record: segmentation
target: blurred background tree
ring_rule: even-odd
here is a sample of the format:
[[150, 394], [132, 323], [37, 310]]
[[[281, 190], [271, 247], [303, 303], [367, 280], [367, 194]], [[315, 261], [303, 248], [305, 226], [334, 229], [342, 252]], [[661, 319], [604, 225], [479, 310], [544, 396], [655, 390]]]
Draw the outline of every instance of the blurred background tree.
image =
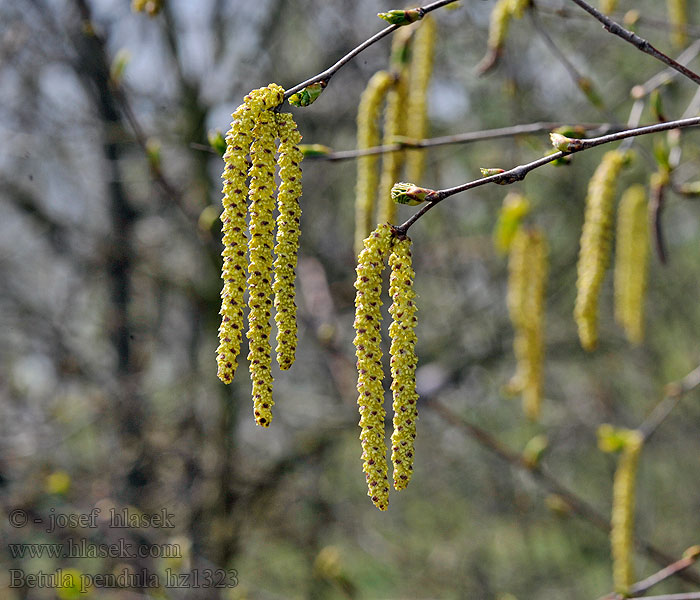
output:
[[[605, 149], [587, 150], [565, 167], [539, 169], [514, 186], [534, 204], [533, 220], [548, 233], [551, 262], [547, 304], [545, 401], [540, 422], [529, 422], [502, 390], [514, 369], [506, 297], [506, 262], [493, 248], [491, 233], [505, 188], [489, 185], [445, 201], [412, 228], [419, 312], [418, 336], [420, 415], [413, 482], [380, 514], [367, 498], [359, 458], [352, 319], [355, 163], [306, 160], [298, 279], [300, 335], [297, 363], [289, 372], [275, 374], [276, 417], [270, 430], [254, 427], [246, 376], [225, 387], [217, 380], [215, 356], [220, 284], [219, 228], [221, 159], [208, 145], [208, 131], [227, 129], [231, 112], [249, 90], [275, 81], [287, 89], [323, 69], [382, 27], [375, 13], [397, 7], [389, 1], [167, 0], [153, 19], [117, 0], [19, 0], [0, 3], [0, 277], [0, 499], [2, 540], [0, 586], [3, 598], [399, 598], [594, 598], [612, 590], [607, 520], [615, 460], [596, 448], [596, 431], [601, 422], [636, 428], [663, 396], [664, 384], [681, 378], [698, 364], [700, 207], [690, 198], [668, 193], [664, 214], [668, 262], [651, 261], [644, 345], [630, 348], [613, 320], [610, 276], [602, 289], [600, 347], [591, 355], [580, 349], [572, 316], [579, 240], [587, 183]], [[439, 35], [429, 96], [430, 137], [538, 121], [625, 124], [634, 102], [629, 91], [662, 71], [664, 66], [609, 34], [570, 2], [543, 0], [512, 26], [498, 65], [484, 78], [474, 72], [486, 49], [492, 1], [468, 0], [456, 11], [435, 11]], [[637, 533], [674, 559], [700, 538], [700, 406], [691, 395], [681, 401], [643, 452], [638, 479]], [[370, 75], [387, 66], [391, 38], [385, 38], [346, 66], [311, 108], [293, 110], [305, 143], [322, 143], [339, 150], [355, 148], [357, 102]], [[533, 160], [552, 148], [544, 133], [427, 149], [423, 186], [442, 189], [479, 177], [479, 167], [510, 167]], [[221, 589], [152, 588], [69, 590], [11, 586], [10, 570], [53, 572], [60, 568], [86, 574], [237, 569], [238, 586]], [[700, 26], [691, 22], [679, 47], [662, 2], [620, 0], [616, 17], [631, 22], [639, 33], [675, 57], [690, 43], [689, 61], [697, 55]], [[94, 509], [172, 514], [175, 528], [64, 527], [48, 533], [47, 521], [55, 513], [87, 514]], [[105, 545], [125, 539], [147, 552], [139, 558], [16, 556], [7, 543], [63, 543], [70, 539]], [[670, 77], [659, 87], [668, 119], [680, 118], [697, 91], [686, 79]], [[620, 178], [618, 190], [655, 172], [654, 141], [665, 134], [635, 141], [636, 159]], [[696, 130], [681, 133], [682, 159], [674, 174], [679, 185], [697, 178], [700, 155]], [[544, 433], [549, 445], [534, 472], [518, 459], [529, 440]], [[656, 587], [660, 591], [697, 591], [697, 573]], [[664, 559], [647, 551], [636, 556], [638, 574], [651, 574]], [[550, 477], [595, 507], [587, 515]], [[28, 524], [12, 527], [11, 513], [25, 510]], [[643, 103], [642, 123], [656, 122], [650, 103]], [[165, 544], [177, 544], [181, 557], [165, 557]], [[696, 18], [698, 1], [688, 0], [688, 14]], [[400, 206], [400, 221], [416, 209]]]

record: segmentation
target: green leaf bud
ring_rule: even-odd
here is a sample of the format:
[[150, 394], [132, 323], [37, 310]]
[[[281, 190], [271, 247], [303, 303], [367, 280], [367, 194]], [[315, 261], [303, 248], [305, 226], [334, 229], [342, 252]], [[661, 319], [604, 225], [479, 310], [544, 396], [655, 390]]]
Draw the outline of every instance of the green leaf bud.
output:
[[304, 157], [312, 157], [310, 158], [327, 156], [332, 153], [333, 149], [325, 145], [319, 144], [300, 144], [299, 149]]
[[558, 133], [552, 132], [550, 135], [550, 139], [553, 146], [558, 150], [562, 152], [570, 152], [581, 149], [583, 147], [583, 143], [579, 140], [562, 135]]
[[300, 91], [290, 96], [289, 100], [288, 100], [291, 105], [299, 107], [305, 107], [313, 103], [321, 94], [328, 83], [322, 81], [307, 86]]
[[212, 130], [208, 132], [208, 140], [209, 144], [216, 153], [223, 157], [226, 151], [227, 145], [225, 138], [220, 130]]
[[412, 183], [398, 182], [393, 185], [391, 189], [391, 197], [396, 203], [414, 206], [425, 202], [427, 195], [435, 191], [419, 187]]
[[397, 25], [401, 26], [410, 24], [423, 18], [424, 13], [419, 7], [414, 9], [404, 10], [391, 10], [387, 12], [379, 13], [376, 15], [392, 25]]

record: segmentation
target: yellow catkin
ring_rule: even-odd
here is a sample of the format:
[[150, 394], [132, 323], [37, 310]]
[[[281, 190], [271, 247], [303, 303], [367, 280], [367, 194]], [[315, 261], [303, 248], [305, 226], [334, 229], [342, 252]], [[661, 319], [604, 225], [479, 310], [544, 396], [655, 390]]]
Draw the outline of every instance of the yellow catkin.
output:
[[413, 470], [414, 454], [414, 441], [416, 436], [417, 400], [415, 372], [417, 363], [417, 358], [415, 350], [416, 336], [414, 329], [417, 321], [416, 317], [415, 294], [413, 290], [414, 272], [412, 267], [411, 242], [409, 238], [395, 241], [389, 260], [391, 270], [389, 294], [392, 299], [392, 304], [389, 311], [393, 319], [389, 329], [391, 340], [390, 349], [394, 416], [393, 421], [392, 447], [393, 481], [396, 490], [404, 489], [410, 481]]
[[509, 262], [509, 283], [507, 299], [510, 317], [514, 328], [514, 353], [516, 357], [516, 372], [507, 386], [510, 393], [521, 393], [524, 411], [527, 417], [534, 420], [539, 416], [542, 398], [543, 380], [544, 338], [544, 301], [548, 268], [546, 239], [540, 231], [519, 228], [512, 241]]
[[222, 277], [224, 284], [222, 289], [221, 324], [219, 328], [219, 345], [217, 349], [218, 377], [224, 383], [231, 383], [235, 374], [242, 337], [244, 315], [243, 311], [247, 263], [246, 219], [248, 187], [246, 182], [248, 166], [247, 157], [253, 137], [253, 129], [260, 112], [265, 108], [261, 90], [253, 90], [232, 115], [233, 121], [226, 137], [227, 148], [224, 155], [225, 167], [222, 175], [223, 185], [223, 211], [221, 215], [223, 251]]
[[[386, 71], [381, 71], [374, 74], [363, 93], [360, 100], [357, 118], [357, 147], [361, 149], [375, 146], [379, 144], [379, 132], [378, 119], [382, 102], [393, 82], [393, 76]], [[356, 192], [355, 243], [355, 251], [357, 255], [362, 251], [364, 239], [369, 235], [373, 224], [374, 201], [377, 191], [378, 176], [377, 171], [378, 155], [360, 157], [357, 162], [358, 166]]]
[[530, 212], [530, 202], [522, 195], [515, 192], [510, 192], [504, 198], [493, 233], [494, 244], [496, 248], [501, 254], [505, 254], [509, 252], [510, 246], [523, 218]]
[[357, 388], [360, 419], [363, 468], [368, 483], [368, 494], [377, 508], [385, 511], [388, 507], [388, 488], [386, 450], [384, 428], [385, 410], [383, 406], [383, 378], [381, 342], [381, 299], [382, 273], [391, 242], [391, 228], [387, 225], [380, 225], [364, 241], [363, 248], [358, 257], [355, 305], [356, 309], [354, 324], [356, 335], [354, 341], [356, 349], [358, 376]]
[[153, 17], [159, 14], [163, 7], [164, 0], [132, 0], [132, 12], [144, 12]]
[[618, 175], [626, 160], [623, 153], [615, 150], [606, 153], [589, 183], [587, 195], [584, 222], [580, 245], [577, 276], [577, 293], [574, 314], [582, 347], [587, 350], [593, 350], [597, 344], [598, 298], [601, 285], [610, 260], [611, 237], [615, 192]]
[[[391, 68], [394, 78], [394, 83], [388, 92], [384, 118], [383, 144], [388, 145], [394, 143], [396, 138], [405, 134], [407, 116], [406, 107], [408, 92], [409, 58], [412, 54], [413, 44], [413, 28], [402, 28], [392, 37]], [[381, 172], [378, 191], [378, 208], [376, 221], [381, 223], [395, 222], [397, 205], [391, 197], [391, 188], [400, 178], [401, 173], [405, 160], [405, 150], [383, 154]]]
[[646, 288], [649, 248], [649, 239], [646, 192], [644, 186], [638, 184], [631, 187], [623, 194], [618, 210], [614, 279], [615, 289], [615, 314], [617, 322], [623, 327], [629, 341], [635, 345], [643, 341], [644, 321], [644, 297]]
[[[406, 111], [406, 136], [417, 140], [425, 138], [427, 133], [427, 93], [432, 70], [437, 28], [435, 20], [428, 15], [421, 22], [415, 34], [410, 68], [409, 83]], [[410, 181], [420, 181], [422, 177], [425, 163], [425, 150], [408, 150], [406, 157], [406, 179]]]
[[607, 15], [609, 15], [615, 11], [617, 6], [617, 0], [601, 0], [600, 5], [600, 11]]
[[283, 113], [276, 116], [278, 135], [280, 142], [278, 149], [279, 156], [277, 161], [281, 182], [278, 192], [278, 212], [275, 254], [273, 290], [275, 294], [274, 304], [276, 312], [275, 317], [277, 328], [277, 360], [281, 369], [288, 369], [294, 363], [297, 339], [295, 292], [295, 273], [297, 258], [301, 211], [299, 201], [302, 191], [302, 174], [300, 166], [303, 156], [299, 148], [301, 136], [291, 114]]
[[[379, 196], [377, 216], [377, 222], [395, 222], [396, 212], [397, 205], [391, 197], [391, 189], [393, 185], [400, 177], [405, 158], [405, 151], [397, 151], [384, 154], [382, 158], [382, 167], [379, 185]], [[386, 106], [383, 143], [387, 145], [393, 143], [396, 137], [404, 134], [405, 112], [407, 89], [408, 89], [405, 68], [397, 77], [393, 87], [388, 93]]]
[[[253, 132], [254, 139], [250, 149], [251, 166], [249, 172], [250, 181], [249, 200], [250, 220], [249, 224], [250, 236], [248, 245], [249, 255], [248, 275], [249, 313], [248, 320], [249, 358], [255, 421], [258, 425], [269, 427], [272, 417], [272, 387], [270, 334], [271, 330], [270, 322], [272, 301], [272, 259], [275, 199], [275, 142], [276, 134], [275, 115], [269, 110], [263, 110], [258, 117]], [[273, 92], [262, 97], [266, 109], [273, 108], [281, 103], [284, 91], [277, 85]]]
[[687, 16], [687, 4], [686, 0], [667, 0], [667, 7], [670, 23], [673, 27], [672, 38], [672, 43], [678, 47], [682, 47], [686, 45], [687, 41], [687, 35], [685, 29], [688, 23]]
[[611, 520], [611, 546], [613, 561], [613, 577], [615, 591], [623, 595], [628, 593], [631, 585], [634, 581], [633, 548], [634, 528], [635, 489], [637, 466], [644, 439], [639, 431], [630, 430], [619, 433], [625, 433], [625, 442], [614, 478], [613, 491], [613, 504]]

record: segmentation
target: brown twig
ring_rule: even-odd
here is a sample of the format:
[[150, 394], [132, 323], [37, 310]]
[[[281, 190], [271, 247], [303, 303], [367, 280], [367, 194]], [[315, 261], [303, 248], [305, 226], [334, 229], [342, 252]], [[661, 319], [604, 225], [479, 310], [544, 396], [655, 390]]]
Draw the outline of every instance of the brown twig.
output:
[[642, 594], [651, 588], [691, 566], [698, 560], [698, 554], [690, 554], [663, 568], [657, 572], [631, 586], [630, 590], [630, 594]]
[[700, 117], [694, 117], [689, 119], [681, 119], [622, 131], [594, 138], [573, 140], [567, 152], [559, 151], [526, 164], [518, 166], [500, 173], [468, 182], [455, 187], [431, 192], [426, 198], [427, 204], [401, 225], [394, 227], [395, 233], [405, 235], [409, 228], [426, 213], [444, 199], [456, 194], [491, 183], [504, 185], [523, 180], [529, 172], [570, 154], [586, 150], [601, 145], [637, 136], [700, 125]]
[[[544, 132], [548, 132], [558, 127], [573, 124], [561, 122], [538, 122], [532, 123], [452, 135], [419, 140], [403, 139], [397, 143], [366, 148], [332, 152], [315, 156], [308, 156], [304, 160], [316, 160], [339, 161], [355, 159], [363, 156], [374, 155], [397, 151], [408, 148], [419, 149], [455, 144], [463, 144], [494, 139], [518, 136]], [[587, 130], [615, 131], [617, 127], [606, 123], [596, 124], [578, 124], [572, 126], [580, 126]]]
[[700, 592], [689, 592], [691, 593], [686, 593], [670, 594], [653, 596], [635, 597], [628, 598], [628, 600], [700, 600]]
[[616, 22], [583, 0], [570, 0], [601, 22], [606, 30], [633, 45], [643, 52], [666, 64], [697, 84], [700, 84], [700, 75], [697, 74], [660, 51], [647, 41], [636, 34], [626, 29]]
[[593, 87], [592, 81], [587, 77], [581, 74], [549, 34], [547, 30], [540, 21], [537, 11], [532, 10], [528, 12], [533, 27], [554, 56], [562, 65], [569, 75], [572, 80], [583, 95], [595, 108], [599, 110], [609, 118], [614, 119], [607, 109], [602, 99]]
[[[635, 17], [635, 24], [661, 29], [669, 31], [675, 31], [680, 30], [692, 37], [700, 37], [700, 27], [689, 24], [681, 25], [673, 24], [665, 20], [648, 17], [644, 15], [639, 15]], [[573, 11], [561, 6], [554, 6], [538, 1], [536, 6], [539, 12], [567, 19], [585, 20], [589, 19], [577, 11]], [[619, 18], [623, 18], [622, 14]]]
[[657, 405], [638, 429], [639, 429], [646, 442], [669, 415], [683, 396], [693, 390], [700, 386], [700, 366], [698, 366], [679, 381], [668, 384], [665, 389], [665, 393], [663, 398]]
[[[293, 94], [314, 83], [322, 82], [327, 84], [333, 75], [341, 68], [361, 52], [375, 43], [388, 35], [400, 27], [399, 25], [390, 25], [374, 35], [348, 53], [326, 70], [308, 79], [285, 91], [284, 96], [285, 100]], [[432, 11], [457, 1], [458, 0], [439, 0], [423, 7], [419, 7], [416, 9], [424, 15]]]

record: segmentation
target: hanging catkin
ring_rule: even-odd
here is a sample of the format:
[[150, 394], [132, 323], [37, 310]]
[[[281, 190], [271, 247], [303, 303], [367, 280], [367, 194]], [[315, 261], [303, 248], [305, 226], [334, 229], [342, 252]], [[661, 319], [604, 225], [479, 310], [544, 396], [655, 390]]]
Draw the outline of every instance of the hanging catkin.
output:
[[508, 253], [512, 242], [522, 220], [530, 212], [530, 203], [523, 195], [515, 192], [510, 192], [505, 197], [496, 222], [493, 233], [494, 244], [497, 250], [502, 254]]
[[615, 591], [626, 596], [634, 580], [633, 547], [634, 531], [635, 487], [638, 461], [643, 443], [643, 438], [640, 432], [635, 430], [624, 430], [617, 433], [625, 438], [622, 452], [614, 478], [613, 491], [613, 504], [611, 520], [611, 546], [613, 561], [613, 577]]
[[623, 195], [618, 209], [614, 278], [615, 292], [615, 316], [617, 321], [623, 328], [629, 341], [635, 345], [643, 341], [644, 319], [644, 298], [646, 287], [649, 250], [649, 240], [646, 192], [644, 186], [638, 184], [628, 188]]
[[686, 27], [688, 23], [687, 16], [687, 0], [667, 0], [667, 9], [669, 17], [669, 22], [673, 27], [671, 39], [673, 44], [677, 47], [682, 47], [686, 45], [687, 41]]
[[[355, 251], [357, 255], [362, 251], [364, 239], [370, 234], [374, 220], [373, 215], [378, 179], [377, 169], [378, 159], [377, 155], [361, 156], [358, 161], [356, 193], [355, 240]], [[357, 148], [362, 149], [379, 145], [379, 134], [378, 119], [382, 102], [393, 81], [392, 75], [384, 70], [374, 74], [361, 96], [357, 118]]]
[[276, 121], [280, 143], [278, 149], [279, 155], [277, 161], [281, 181], [277, 198], [278, 209], [273, 286], [274, 294], [275, 318], [277, 326], [277, 360], [281, 369], [288, 369], [294, 363], [297, 339], [295, 292], [295, 272], [297, 259], [301, 212], [299, 201], [302, 192], [300, 164], [303, 157], [298, 145], [302, 138], [290, 114], [277, 114]]
[[614, 12], [617, 6], [617, 0], [601, 0], [600, 5], [600, 11], [607, 15], [609, 15]]
[[363, 248], [358, 257], [355, 305], [356, 309], [354, 322], [358, 377], [357, 387], [360, 418], [363, 469], [368, 483], [368, 494], [377, 508], [385, 511], [388, 507], [388, 481], [384, 424], [385, 410], [383, 406], [383, 378], [381, 342], [381, 299], [382, 273], [391, 242], [391, 228], [385, 224], [379, 226], [364, 241]]
[[516, 371], [506, 388], [512, 393], [521, 393], [524, 411], [527, 417], [534, 420], [539, 416], [541, 404], [543, 383], [544, 335], [544, 302], [547, 274], [547, 246], [545, 237], [540, 231], [518, 228], [511, 244], [509, 260], [509, 280], [507, 301], [511, 320], [514, 328], [514, 353], [516, 357]]
[[389, 260], [391, 270], [389, 294], [392, 299], [392, 304], [389, 311], [393, 319], [389, 329], [391, 340], [390, 348], [394, 418], [393, 423], [392, 447], [393, 478], [395, 490], [403, 489], [408, 485], [413, 471], [414, 449], [414, 441], [416, 436], [417, 400], [415, 372], [417, 363], [417, 358], [415, 350], [416, 336], [414, 329], [416, 324], [415, 292], [413, 290], [414, 272], [412, 267], [411, 242], [409, 238], [395, 240]]
[[271, 408], [274, 403], [272, 399], [271, 349], [270, 345], [273, 265], [272, 254], [274, 236], [275, 182], [275, 137], [276, 131], [274, 114], [267, 112], [260, 115], [254, 129], [254, 139], [250, 152], [252, 164], [250, 171], [250, 225], [248, 280], [249, 307], [248, 328], [250, 373], [251, 377], [255, 419], [258, 424], [265, 427], [269, 426], [272, 417]]
[[[392, 39], [391, 68], [394, 79], [393, 85], [388, 92], [384, 117], [383, 145], [395, 144], [395, 139], [405, 133], [406, 119], [406, 105], [408, 90], [408, 61], [412, 51], [413, 30], [409, 28], [403, 28], [396, 33]], [[394, 222], [396, 214], [396, 204], [391, 197], [391, 189], [393, 185], [399, 178], [405, 159], [405, 150], [394, 151], [382, 154], [381, 171], [378, 192], [377, 214], [376, 223]]]
[[584, 349], [593, 350], [597, 344], [598, 300], [601, 285], [610, 260], [610, 252], [615, 191], [618, 176], [626, 160], [625, 155], [616, 149], [605, 154], [589, 183], [577, 270], [577, 294], [574, 314], [581, 343]]
[[[419, 141], [427, 136], [427, 93], [432, 70], [437, 27], [434, 19], [427, 15], [422, 21], [414, 36], [413, 49], [410, 68], [406, 113], [406, 136]], [[418, 181], [422, 178], [425, 161], [425, 150], [408, 150], [406, 157], [406, 178], [410, 181]]]

